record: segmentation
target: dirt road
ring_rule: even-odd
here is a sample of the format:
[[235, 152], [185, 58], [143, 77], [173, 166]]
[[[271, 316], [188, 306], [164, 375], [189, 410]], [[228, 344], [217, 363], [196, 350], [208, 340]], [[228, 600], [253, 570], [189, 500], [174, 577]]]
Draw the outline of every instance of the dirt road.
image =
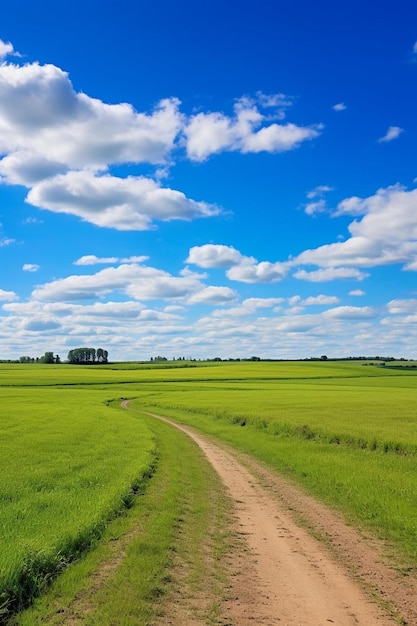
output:
[[[229, 597], [224, 605], [222, 623], [237, 626], [327, 626], [332, 623], [341, 626], [392, 626], [396, 624], [417, 624], [417, 591], [416, 580], [402, 575], [387, 563], [377, 542], [372, 544], [353, 529], [345, 525], [340, 517], [249, 458], [245, 458], [244, 464], [223, 448], [189, 428], [175, 423], [160, 416], [148, 413], [173, 425], [189, 435], [201, 448], [224, 482], [235, 505], [239, 531], [245, 538], [249, 549], [233, 556], [233, 570], [238, 573], [233, 577]], [[323, 540], [315, 539], [311, 533], [296, 523], [301, 517]]]

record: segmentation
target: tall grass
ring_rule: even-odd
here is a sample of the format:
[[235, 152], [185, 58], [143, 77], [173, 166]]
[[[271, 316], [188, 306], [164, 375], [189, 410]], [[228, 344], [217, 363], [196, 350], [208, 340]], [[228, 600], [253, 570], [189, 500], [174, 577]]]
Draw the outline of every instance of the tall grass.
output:
[[103, 403], [103, 394], [86, 391], [76, 393], [63, 390], [29, 390], [22, 388], [18, 390], [3, 389], [0, 411], [0, 535], [2, 548], [0, 552], [0, 609], [3, 616], [24, 606], [30, 598], [41, 592], [50, 579], [78, 554], [86, 549], [99, 538], [107, 521], [124, 507], [129, 506], [133, 493], [151, 472], [154, 461], [154, 442], [148, 429], [136, 420], [113, 411]]

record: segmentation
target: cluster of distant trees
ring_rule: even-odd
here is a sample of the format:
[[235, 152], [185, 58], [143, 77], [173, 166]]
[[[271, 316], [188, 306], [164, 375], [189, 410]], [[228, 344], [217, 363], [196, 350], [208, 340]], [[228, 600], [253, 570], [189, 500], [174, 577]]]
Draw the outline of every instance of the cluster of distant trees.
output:
[[46, 363], [51, 364], [55, 363], [57, 364], [61, 363], [60, 355], [56, 355], [52, 352], [48, 351], [43, 356], [34, 358], [29, 356], [22, 356], [18, 359], [20, 363]]
[[[67, 361], [71, 364], [93, 364], [108, 363], [108, 351], [101, 348], [96, 349], [94, 348], [81, 347], [69, 351]], [[18, 359], [20, 363], [35, 363], [58, 364], [62, 363], [60, 356], [48, 350], [43, 356], [39, 357], [22, 356]]]
[[85, 364], [104, 363], [108, 363], [108, 351], [101, 348], [96, 349], [89, 347], [83, 347], [70, 350], [68, 354], [68, 362], [71, 364]]

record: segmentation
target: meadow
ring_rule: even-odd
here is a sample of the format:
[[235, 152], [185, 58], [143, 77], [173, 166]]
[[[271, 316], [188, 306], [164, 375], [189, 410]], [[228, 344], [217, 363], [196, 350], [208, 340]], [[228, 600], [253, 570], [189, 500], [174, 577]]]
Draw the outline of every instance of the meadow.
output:
[[1, 389], [0, 426], [0, 535], [2, 548], [0, 555], [0, 606], [4, 615], [24, 606], [33, 595], [38, 594], [52, 576], [57, 574], [70, 561], [97, 541], [109, 519], [130, 503], [135, 493], [153, 472], [155, 445], [149, 430], [136, 420], [131, 420], [108, 409], [103, 394], [84, 389], [75, 393], [71, 390], [35, 387], [29, 388], [25, 385]]
[[[0, 556], [0, 605], [5, 613], [24, 606], [31, 597], [43, 591], [49, 580], [79, 555], [98, 543], [110, 520], [134, 502], [136, 492], [145, 493], [157, 474], [162, 442], [149, 417], [141, 416], [142, 411], [152, 411], [191, 425], [261, 460], [344, 514], [348, 521], [386, 540], [406, 571], [417, 568], [417, 370], [371, 366], [359, 361], [307, 362], [182, 363], [174, 365], [126, 364], [91, 367], [62, 365], [0, 364], [0, 382], [2, 401], [0, 408], [0, 529], [2, 545]], [[130, 412], [120, 409], [120, 398], [130, 398]]]

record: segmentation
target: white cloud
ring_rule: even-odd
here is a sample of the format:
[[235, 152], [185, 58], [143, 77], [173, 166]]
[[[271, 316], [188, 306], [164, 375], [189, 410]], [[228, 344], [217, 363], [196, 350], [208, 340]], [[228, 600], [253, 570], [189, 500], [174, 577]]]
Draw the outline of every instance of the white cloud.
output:
[[11, 238], [7, 238], [5, 237], [1, 239], [0, 240], [0, 248], [8, 246], [14, 243], [15, 243], [15, 239]]
[[1, 289], [0, 290], [0, 301], [13, 301], [18, 300], [18, 297], [16, 293], [12, 291], [8, 291]]
[[344, 306], [340, 306], [329, 310], [323, 313], [324, 316], [335, 319], [347, 319], [345, 320], [353, 319], [353, 320], [374, 318], [377, 314], [375, 310], [371, 307], [368, 306], [362, 307]]
[[360, 289], [356, 289], [349, 291], [349, 296], [358, 297], [360, 297], [366, 295], [364, 291]]
[[44, 179], [66, 171], [65, 165], [54, 162], [43, 156], [26, 151], [21, 150], [4, 157], [0, 162], [0, 175], [6, 183], [16, 185], [31, 186]]
[[313, 215], [327, 211], [327, 204], [324, 198], [325, 194], [335, 190], [333, 187], [326, 185], [319, 185], [307, 193], [307, 199], [312, 201], [306, 204], [304, 208], [306, 215]]
[[105, 264], [128, 263], [142, 263], [150, 258], [146, 256], [135, 256], [122, 258], [116, 257], [98, 257], [94, 255], [85, 255], [80, 258], [74, 262], [74, 265], [87, 266], [92, 265]]
[[260, 309], [266, 309], [275, 307], [283, 302], [285, 298], [250, 298], [243, 300], [241, 304], [237, 306], [219, 310], [212, 311], [212, 316], [220, 318], [230, 317], [235, 318], [239, 317], [252, 316]]
[[203, 268], [228, 268], [241, 262], [245, 257], [237, 250], [231, 246], [212, 244], [207, 244], [200, 246], [195, 246], [190, 249], [186, 262], [196, 265]]
[[227, 287], [214, 286], [210, 286], [189, 297], [188, 303], [193, 304], [210, 304], [214, 305], [225, 304], [229, 304], [237, 299], [237, 293], [233, 290]]
[[24, 264], [22, 268], [23, 271], [32, 272], [36, 272], [38, 271], [40, 266], [36, 264]]
[[[362, 220], [355, 219], [348, 227], [351, 237], [345, 241], [324, 245], [312, 250], [306, 250], [290, 262], [294, 265], [314, 265], [324, 268], [334, 268], [373, 267], [396, 263], [406, 263], [405, 269], [413, 270], [417, 268], [417, 189], [408, 191], [399, 184], [387, 188], [378, 190], [376, 194], [367, 198], [352, 197], [340, 202], [335, 215], [363, 215]], [[295, 276], [305, 278], [306, 274], [299, 273]]]
[[336, 268], [332, 268], [321, 269], [312, 271], [298, 270], [293, 274], [295, 278], [311, 282], [325, 282], [342, 279], [348, 279], [363, 280], [369, 275], [365, 273], [353, 268], [340, 267]]
[[334, 188], [328, 185], [319, 185], [310, 191], [306, 194], [308, 199], [314, 199], [318, 197], [322, 197], [324, 194], [329, 192], [334, 191]]
[[230, 117], [221, 112], [200, 113], [191, 117], [184, 130], [186, 141], [187, 154], [192, 160], [203, 161], [211, 155], [224, 151], [238, 151], [244, 153], [256, 153], [264, 151], [273, 153], [291, 150], [296, 148], [303, 142], [318, 137], [322, 129], [321, 125], [302, 127], [291, 123], [281, 124], [274, 123], [268, 124], [270, 117], [262, 114], [258, 105], [264, 106], [275, 106], [274, 101], [278, 102], [283, 98], [282, 94], [267, 97], [262, 94], [258, 96], [258, 102], [248, 98], [242, 98], [235, 103], [234, 110], [234, 116]]
[[27, 202], [35, 206], [55, 212], [75, 215], [98, 226], [113, 228], [124, 231], [131, 230], [149, 230], [155, 219], [165, 221], [174, 219], [189, 220], [198, 217], [208, 217], [219, 213], [219, 208], [212, 205], [187, 198], [182, 192], [167, 188], [162, 188], [153, 180], [143, 177], [128, 177], [124, 179], [107, 174], [98, 176], [89, 171], [72, 172], [47, 179], [35, 185], [27, 194]]
[[204, 268], [228, 268], [226, 272], [227, 277], [231, 280], [248, 283], [275, 282], [283, 279], [287, 272], [287, 265], [283, 263], [258, 262], [254, 257], [248, 257], [243, 255], [237, 250], [230, 246], [211, 244], [202, 245], [191, 248], [186, 262], [191, 263]]
[[306, 306], [320, 306], [336, 304], [340, 301], [338, 297], [334, 296], [328, 296], [321, 294], [317, 296], [312, 296], [308, 297], [302, 301], [302, 304]]
[[338, 112], [346, 110], [347, 107], [346, 106], [343, 102], [339, 102], [341, 103], [338, 103], [333, 106], [332, 107], [333, 110]]
[[284, 111], [293, 104], [291, 99], [287, 95], [282, 93], [274, 94], [265, 94], [259, 90], [256, 94], [256, 100], [252, 102], [256, 104], [257, 101], [261, 107], [266, 108], [273, 108], [277, 109], [276, 115], [279, 117], [284, 117], [285, 115]]
[[414, 44], [413, 49], [413, 53], [416, 54], [417, 54], [417, 40]]
[[226, 273], [229, 279], [241, 282], [250, 283], [276, 282], [282, 280], [287, 275], [287, 267], [285, 263], [273, 263], [272, 262], [257, 262], [240, 264], [228, 269]]
[[[3, 62], [0, 70], [0, 182], [28, 187], [27, 202], [41, 209], [74, 215], [97, 226], [126, 230], [144, 230], [154, 227], [154, 220], [192, 219], [217, 215], [221, 210], [216, 206], [188, 198], [180, 191], [162, 186], [161, 181], [166, 178], [174, 150], [185, 145], [190, 158], [202, 161], [211, 154], [225, 150], [236, 150], [240, 152], [279, 152], [293, 149], [320, 134], [321, 125], [303, 127], [290, 123], [278, 124], [274, 120], [285, 118], [285, 111], [293, 102], [283, 94], [265, 94], [258, 92], [255, 98], [243, 97], [235, 102], [234, 115], [229, 117], [223, 113], [200, 113], [187, 119], [179, 110], [180, 102], [175, 96], [161, 100], [151, 112], [138, 112], [128, 103], [109, 104], [75, 90], [66, 72], [52, 64], [28, 63], [21, 65]], [[110, 165], [145, 163], [158, 166], [154, 179], [137, 176], [121, 178], [109, 174]], [[0, 55], [15, 54], [13, 46], [0, 41]]]
[[417, 258], [405, 265], [404, 268], [406, 270], [413, 271], [417, 271]]
[[[356, 217], [347, 228], [351, 236], [346, 240], [323, 245], [313, 249], [305, 250], [295, 257], [283, 262], [259, 262], [253, 257], [247, 257], [231, 246], [208, 244], [191, 248], [187, 261], [204, 268], [226, 268], [226, 274], [229, 279], [249, 283], [274, 282], [284, 279], [292, 267], [295, 278], [312, 282], [321, 282], [339, 279], [363, 280], [370, 275], [362, 269], [403, 262], [405, 270], [417, 271], [417, 189], [408, 190], [400, 185], [394, 185], [389, 187], [380, 189], [372, 196], [365, 198], [353, 197], [347, 198], [339, 203], [333, 215], [351, 215]], [[328, 192], [327, 186], [321, 186], [309, 193], [314, 195]], [[316, 266], [317, 269], [306, 269], [301, 266]]]
[[321, 199], [316, 201], [308, 203], [305, 206], [305, 213], [308, 215], [314, 215], [318, 213], [322, 213], [326, 211], [327, 209], [327, 205], [325, 199]]
[[242, 303], [242, 307], [250, 311], [259, 309], [260, 308], [270, 308], [282, 303], [285, 299], [281, 297], [257, 298], [252, 297], [245, 299]]
[[389, 142], [393, 140], [397, 139], [404, 130], [401, 128], [397, 126], [390, 126], [387, 131], [385, 135], [378, 140], [380, 144], [381, 143]]
[[17, 52], [15, 51], [13, 45], [9, 42], [4, 42], [1, 38], [0, 41], [0, 59], [4, 58], [8, 56], [22, 56]]
[[188, 271], [183, 271], [180, 276], [174, 276], [165, 271], [147, 266], [135, 264], [123, 264], [116, 267], [111, 267], [103, 269], [94, 274], [84, 275], [75, 275], [53, 281], [37, 287], [32, 294], [33, 299], [48, 302], [59, 302], [108, 298], [111, 293], [123, 294], [135, 300], [186, 300], [202, 291], [202, 300], [221, 298], [224, 302], [225, 297], [232, 298], [232, 290], [227, 288], [209, 288], [200, 281], [204, 276]]
[[389, 301], [387, 305], [388, 311], [392, 314], [397, 314], [412, 313], [417, 314], [417, 299], [397, 299]]
[[55, 66], [34, 63], [24, 65], [4, 64], [0, 65], [0, 124], [1, 128], [0, 149], [3, 153], [24, 151], [31, 153], [35, 159], [42, 159], [71, 168], [105, 168], [111, 163], [138, 162], [163, 163], [171, 150], [182, 124], [178, 100], [174, 98], [162, 100], [150, 115], [136, 112], [131, 105], [124, 103], [110, 105], [81, 93], [75, 92], [66, 72]]
[[44, 222], [38, 218], [34, 217], [29, 217], [24, 220], [23, 221], [24, 224], [41, 224]]

